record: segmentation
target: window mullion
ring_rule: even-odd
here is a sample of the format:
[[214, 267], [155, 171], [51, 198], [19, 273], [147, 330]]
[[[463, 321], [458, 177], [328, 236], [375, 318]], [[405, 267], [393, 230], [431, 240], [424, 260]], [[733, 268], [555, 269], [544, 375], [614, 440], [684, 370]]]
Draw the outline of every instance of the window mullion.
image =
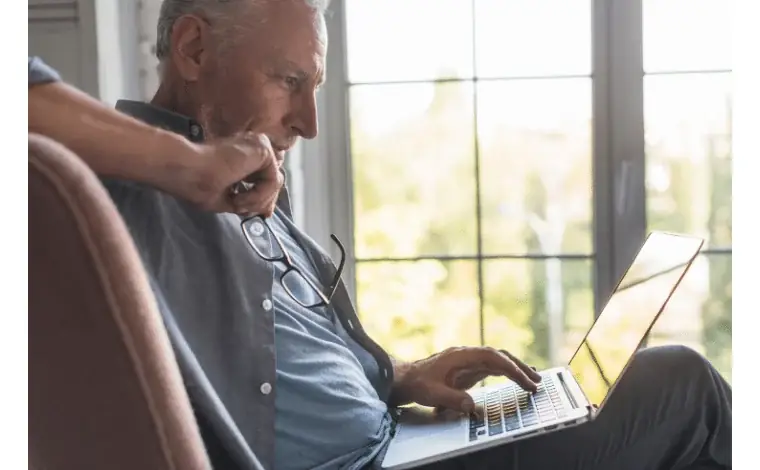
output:
[[646, 235], [645, 147], [644, 138], [642, 26], [642, 1], [616, 0], [596, 0], [594, 4], [593, 34], [594, 86], [594, 189], [596, 269], [596, 309], [597, 313], [614, 288], [617, 281], [632, 260]]
[[[348, 291], [352, 298], [356, 301], [356, 271], [354, 239], [353, 182], [350, 142], [350, 123], [347, 82], [348, 83], [347, 63], [345, 7], [344, 1], [335, 1], [331, 3], [330, 13], [325, 17], [330, 43], [327, 54], [327, 74], [334, 78], [326, 82], [322, 96], [324, 101], [320, 107], [319, 123], [324, 124], [322, 131], [326, 138], [327, 145], [323, 147], [324, 161], [324, 178], [321, 183], [328, 185], [328, 194], [327, 222], [330, 232], [335, 234], [344, 244], [346, 252], [346, 261], [343, 278]], [[333, 250], [330, 254], [337, 260], [339, 254], [332, 243], [322, 245]], [[324, 238], [329, 241], [329, 233], [323, 233]]]

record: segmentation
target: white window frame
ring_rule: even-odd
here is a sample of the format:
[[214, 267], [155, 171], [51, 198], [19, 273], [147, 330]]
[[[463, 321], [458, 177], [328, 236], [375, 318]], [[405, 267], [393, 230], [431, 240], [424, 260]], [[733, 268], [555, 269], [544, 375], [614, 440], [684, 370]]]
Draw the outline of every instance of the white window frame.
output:
[[[594, 272], [595, 311], [599, 312], [600, 308], [631, 261], [646, 235], [646, 205], [644, 159], [642, 8], [641, 1], [619, 0], [593, 1], [592, 34], [593, 144]], [[353, 242], [352, 176], [349, 140], [349, 127], [344, 0], [334, 0], [326, 23], [329, 35], [328, 66], [328, 81], [318, 97], [320, 132], [318, 139], [303, 144], [302, 160], [304, 177], [304, 228], [325, 247], [330, 246], [329, 234], [334, 233], [345, 242], [348, 257], [344, 279], [355, 299], [355, 260]]]

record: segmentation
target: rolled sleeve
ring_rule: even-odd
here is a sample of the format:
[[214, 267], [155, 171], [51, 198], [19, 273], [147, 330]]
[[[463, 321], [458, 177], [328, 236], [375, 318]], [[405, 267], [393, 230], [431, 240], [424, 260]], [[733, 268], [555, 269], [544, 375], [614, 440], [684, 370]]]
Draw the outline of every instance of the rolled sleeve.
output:
[[39, 57], [28, 57], [29, 71], [29, 86], [34, 85], [60, 81], [61, 79], [57, 71], [43, 62]]

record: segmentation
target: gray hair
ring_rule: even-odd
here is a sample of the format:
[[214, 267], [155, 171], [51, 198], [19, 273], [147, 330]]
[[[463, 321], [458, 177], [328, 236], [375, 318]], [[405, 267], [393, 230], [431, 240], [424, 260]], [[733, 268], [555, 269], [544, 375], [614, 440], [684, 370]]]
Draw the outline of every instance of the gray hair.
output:
[[[235, 31], [235, 28], [229, 28], [230, 22], [238, 17], [237, 13], [241, 7], [251, 7], [271, 0], [163, 0], [160, 10], [157, 28], [157, 39], [155, 53], [160, 63], [170, 55], [172, 29], [177, 19], [184, 15], [201, 12], [208, 18], [225, 31]], [[329, 0], [301, 0], [320, 13], [324, 14], [329, 5]]]

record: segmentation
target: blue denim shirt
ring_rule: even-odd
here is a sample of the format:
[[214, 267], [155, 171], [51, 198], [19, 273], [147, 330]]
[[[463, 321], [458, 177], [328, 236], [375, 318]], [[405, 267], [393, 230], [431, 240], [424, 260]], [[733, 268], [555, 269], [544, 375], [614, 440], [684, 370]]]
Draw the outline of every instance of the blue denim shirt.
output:
[[[103, 180], [129, 229], [150, 279], [211, 459], [216, 469], [238, 468], [255, 469], [253, 452], [267, 469], [273, 469], [275, 440], [276, 359], [274, 311], [272, 307], [275, 276], [273, 264], [264, 261], [251, 249], [242, 232], [240, 218], [232, 214], [207, 213], [160, 191], [132, 182]], [[338, 321], [349, 337], [374, 358], [378, 369], [377, 380], [371, 384], [380, 400], [387, 401], [393, 378], [391, 359], [365, 332], [357, 316], [344, 284], [340, 282], [331, 304]], [[118, 109], [146, 122], [174, 131], [196, 141], [204, 140], [201, 127], [191, 119], [142, 103], [123, 101], [116, 104]], [[288, 191], [283, 190], [278, 201], [278, 210], [283, 214], [282, 221], [313, 262], [319, 279], [332, 279], [337, 269], [325, 251], [293, 224]]]
[[[379, 373], [377, 362], [347, 335], [336, 319], [333, 309], [328, 307], [305, 308], [290, 295], [311, 306], [321, 300], [301, 276], [290, 273], [286, 275], [287, 292], [280, 280], [285, 273], [285, 263], [275, 262], [274, 304], [277, 383], [275, 431], [275, 468], [279, 470], [315, 470], [360, 469], [366, 468], [390, 440], [391, 419], [386, 404], [381, 400], [372, 384], [377, 382]], [[266, 223], [277, 236], [294, 264], [313, 285], [323, 287], [331, 281], [319, 278], [310, 259], [284, 222], [285, 215], [278, 211]], [[248, 230], [253, 242], [272, 255], [282, 254], [279, 247], [262, 222], [254, 221]]]

